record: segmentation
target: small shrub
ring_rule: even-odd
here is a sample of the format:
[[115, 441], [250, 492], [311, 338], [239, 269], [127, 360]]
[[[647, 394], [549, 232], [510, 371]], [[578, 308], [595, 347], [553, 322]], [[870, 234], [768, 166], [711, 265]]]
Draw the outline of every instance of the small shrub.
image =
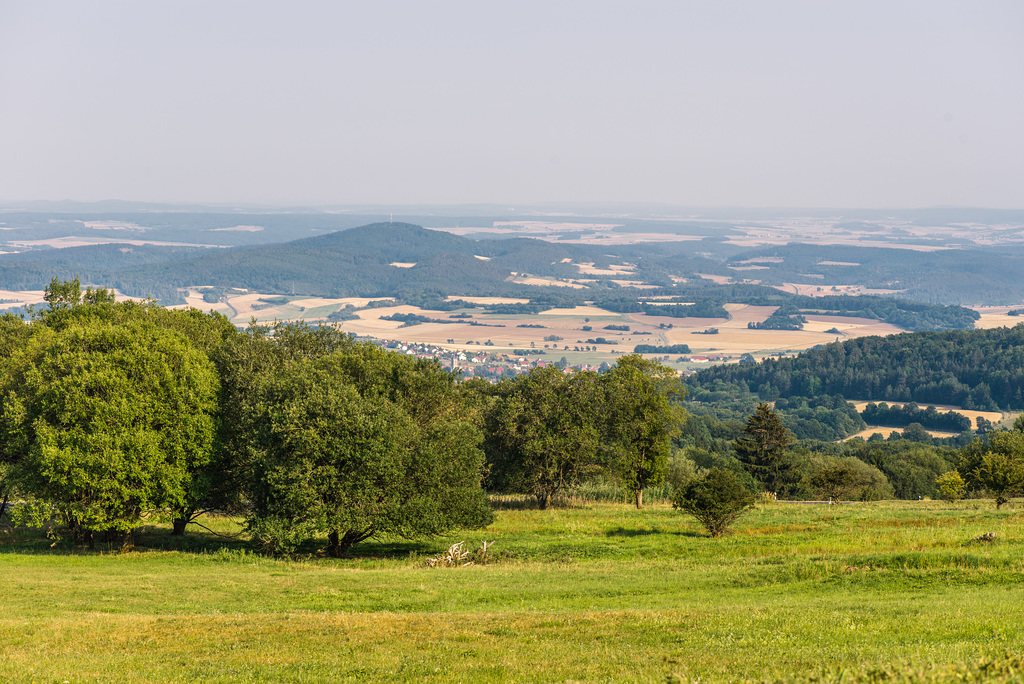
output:
[[754, 496], [746, 489], [732, 472], [718, 468], [713, 468], [702, 478], [694, 479], [678, 490], [673, 500], [673, 507], [682, 510], [697, 519], [713, 537], [720, 537], [726, 532], [731, 524], [747, 510], [753, 506]]
[[963, 498], [966, 490], [966, 484], [960, 473], [956, 470], [950, 470], [936, 478], [936, 485], [940, 498], [946, 501], [951, 502], [957, 501]]

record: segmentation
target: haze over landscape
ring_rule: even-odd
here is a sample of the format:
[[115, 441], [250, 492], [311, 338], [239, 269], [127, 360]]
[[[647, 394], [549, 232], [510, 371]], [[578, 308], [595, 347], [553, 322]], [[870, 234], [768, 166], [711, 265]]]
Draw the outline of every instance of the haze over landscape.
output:
[[868, 207], [980, 206], [1020, 209], [1024, 175], [1024, 145], [1018, 124], [1024, 117], [1023, 7], [1018, 2], [519, 2], [512, 4], [465, 2], [305, 3], [289, 10], [273, 2], [6, 2], [0, 3], [0, 158], [0, 201], [73, 199], [265, 205], [657, 203], [679, 206]]
[[1024, 668], [1024, 553], [1024, 3], [1013, 1], [598, 0], [303, 2], [165, 0], [27, 3], [0, 0], [0, 574], [0, 681], [889, 682], [1019, 681]]

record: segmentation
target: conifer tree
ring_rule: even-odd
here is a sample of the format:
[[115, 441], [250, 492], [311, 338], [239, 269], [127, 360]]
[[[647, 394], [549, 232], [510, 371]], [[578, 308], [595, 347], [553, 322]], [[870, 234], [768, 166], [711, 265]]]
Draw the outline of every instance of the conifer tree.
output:
[[793, 440], [776, 413], [769, 404], [762, 402], [748, 419], [744, 431], [745, 436], [737, 439], [733, 444], [738, 458], [750, 474], [769, 492], [784, 493], [788, 486], [793, 484], [797, 478], [793, 465], [787, 458], [787, 450]]

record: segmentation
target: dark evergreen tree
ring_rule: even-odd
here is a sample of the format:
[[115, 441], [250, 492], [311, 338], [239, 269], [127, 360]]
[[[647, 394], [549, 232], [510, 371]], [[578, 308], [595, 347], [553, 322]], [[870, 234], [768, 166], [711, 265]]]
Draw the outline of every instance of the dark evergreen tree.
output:
[[762, 402], [748, 419], [744, 428], [744, 436], [737, 439], [732, 445], [740, 461], [751, 475], [767, 490], [784, 496], [799, 479], [791, 460], [787, 458], [787, 450], [792, 442], [792, 438], [771, 406]]

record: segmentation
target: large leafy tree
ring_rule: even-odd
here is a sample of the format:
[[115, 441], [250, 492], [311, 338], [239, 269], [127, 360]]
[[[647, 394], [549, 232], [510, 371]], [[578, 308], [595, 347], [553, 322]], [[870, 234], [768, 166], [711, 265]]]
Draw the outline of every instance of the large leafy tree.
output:
[[978, 440], [962, 450], [960, 462], [957, 469], [970, 488], [978, 490], [986, 490], [994, 496], [997, 509], [1024, 490], [1024, 432], [1015, 429], [1010, 431], [997, 431], [989, 434], [987, 445]]
[[554, 496], [597, 469], [602, 433], [601, 414], [604, 396], [598, 375], [592, 372], [565, 373], [556, 367], [549, 366], [532, 370], [516, 379], [503, 382], [499, 388], [497, 400], [488, 415], [486, 448], [490, 467], [489, 486], [500, 491], [528, 493], [534, 497], [541, 508], [547, 508]]
[[672, 402], [685, 397], [685, 391], [675, 370], [656, 362], [631, 354], [620, 358], [615, 366], [601, 377], [605, 392], [604, 436], [602, 445], [610, 457], [610, 462], [623, 485], [633, 492], [636, 508], [643, 508], [643, 489], [664, 481], [672, 439], [678, 435], [686, 418], [685, 410]]
[[242, 424], [251, 436], [252, 461], [246, 490], [253, 506], [248, 520], [255, 539], [271, 550], [286, 550], [304, 540], [327, 535], [329, 555], [343, 556], [352, 545], [370, 537], [439, 534], [455, 527], [477, 527], [490, 523], [491, 515], [482, 489], [483, 459], [480, 431], [453, 378], [435, 362], [416, 360], [365, 344], [350, 344], [346, 350], [284, 359], [274, 373], [252, 384], [256, 399], [241, 407]]
[[217, 445], [211, 465], [209, 500], [221, 509], [248, 515], [250, 511], [251, 485], [260, 478], [255, 470], [263, 455], [261, 444], [253, 438], [260, 427], [257, 418], [266, 407], [261, 405], [267, 382], [281, 371], [286, 364], [293, 361], [317, 359], [352, 349], [353, 339], [333, 326], [313, 326], [302, 323], [280, 323], [261, 325], [253, 321], [245, 333], [229, 337], [214, 357], [220, 370], [221, 388]]
[[[87, 288], [83, 294], [78, 278], [63, 282], [53, 279], [44, 296], [50, 307], [36, 311], [35, 326], [43, 326], [58, 331], [93, 323], [121, 326], [136, 321], [142, 321], [183, 336], [194, 349], [210, 359], [218, 371], [218, 375], [223, 374], [229, 343], [241, 335], [226, 317], [216, 313], [205, 313], [195, 309], [173, 310], [158, 306], [152, 301], [115, 303], [112, 292], [103, 288]], [[224, 449], [214, 449], [210, 458], [193, 463], [188, 477], [185, 496], [172, 509], [172, 535], [183, 535], [187, 525], [208, 510], [228, 510], [236, 499], [232, 491], [234, 484], [229, 477], [232, 471], [226, 465]]]
[[91, 542], [96, 531], [127, 535], [148, 511], [177, 508], [185, 501], [192, 473], [209, 460], [213, 442], [217, 379], [212, 363], [181, 335], [139, 318], [115, 325], [103, 320], [84, 319], [57, 329], [35, 325], [32, 337], [7, 362], [1, 388], [3, 399], [0, 426], [3, 432], [3, 458], [10, 466], [12, 480], [20, 492], [42, 501], [66, 522], [78, 542]]
[[794, 466], [786, 453], [793, 439], [769, 404], [762, 402], [747, 420], [744, 429], [744, 436], [734, 441], [733, 446], [740, 461], [752, 476], [763, 486], [766, 491], [784, 494], [786, 489], [797, 479]]

